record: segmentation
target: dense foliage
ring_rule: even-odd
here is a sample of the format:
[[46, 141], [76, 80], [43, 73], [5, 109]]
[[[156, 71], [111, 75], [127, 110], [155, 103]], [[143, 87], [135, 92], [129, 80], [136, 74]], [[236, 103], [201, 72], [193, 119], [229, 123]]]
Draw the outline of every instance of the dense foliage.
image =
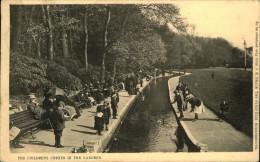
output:
[[[178, 34], [173, 32], [166, 26], [165, 26], [159, 30], [162, 35], [163, 40], [166, 46], [167, 54], [167, 58], [166, 67], [184, 67], [189, 68], [194, 67], [192, 68], [211, 67], [220, 67], [218, 66], [226, 67], [224, 66], [233, 67], [244, 67], [244, 51], [236, 47], [233, 47], [231, 43], [226, 40], [222, 38], [213, 38], [207, 37], [209, 38], [203, 37], [193, 36], [189, 34]], [[252, 67], [252, 56], [247, 52], [247, 67]]]
[[[11, 6], [11, 50], [13, 54], [11, 60], [11, 68], [12, 72], [10, 76], [13, 87], [11, 91], [12, 94], [20, 92], [41, 91], [42, 86], [52, 84], [71, 89], [76, 89], [80, 88], [80, 82], [90, 80], [98, 80], [102, 81], [109, 76], [113, 77], [117, 74], [139, 71], [140, 69], [153, 70], [156, 68], [189, 67], [199, 67], [220, 66], [243, 67], [244, 52], [238, 48], [234, 48], [229, 42], [221, 38], [205, 38], [194, 36], [194, 34], [188, 32], [190, 27], [182, 18], [179, 12], [179, 8], [172, 4], [129, 4], [125, 5], [121, 4], [94, 4], [92, 5], [35, 5]], [[247, 57], [247, 64], [249, 67], [252, 57]], [[17, 58], [13, 55], [17, 55], [18, 51], [20, 54]], [[15, 77], [19, 81], [13, 80]]]
[[32, 58], [18, 54], [11, 54], [10, 59], [11, 60], [10, 65], [10, 95], [21, 94], [28, 94], [34, 92], [34, 93], [43, 94], [44, 91], [52, 86], [57, 86], [62, 88], [66, 88], [70, 90], [75, 90], [81, 88], [81, 80], [75, 76], [69, 73], [67, 69], [63, 67], [56, 63]]

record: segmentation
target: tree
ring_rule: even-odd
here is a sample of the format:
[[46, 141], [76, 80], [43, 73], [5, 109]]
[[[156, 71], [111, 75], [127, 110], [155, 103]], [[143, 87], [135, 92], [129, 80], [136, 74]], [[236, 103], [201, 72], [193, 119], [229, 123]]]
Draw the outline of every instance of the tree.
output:
[[111, 15], [110, 7], [108, 4], [106, 7], [106, 18], [104, 30], [103, 35], [104, 33], [104, 38], [103, 36], [104, 41], [103, 44], [104, 42], [103, 47], [104, 45], [103, 49], [104, 47], [102, 54], [101, 72], [101, 76], [100, 81], [102, 83], [104, 82], [105, 72], [105, 64], [106, 52], [107, 42], [108, 28], [110, 20], [110, 13]]
[[12, 14], [11, 24], [12, 22], [11, 33], [11, 50], [15, 51], [13, 52], [17, 52], [20, 50], [18, 49], [20, 38], [21, 38], [22, 24], [23, 24], [22, 21], [23, 21], [22, 18], [22, 7], [18, 5], [16, 6], [12, 6], [13, 8], [12, 7], [12, 12], [10, 12], [15, 14], [13, 16]]
[[51, 19], [50, 12], [50, 8], [49, 10], [50, 6], [48, 5], [44, 6], [40, 6], [42, 7], [43, 14], [43, 18], [47, 24], [48, 32], [48, 54], [47, 58], [51, 61], [53, 61], [54, 57], [53, 44], [53, 29]]
[[87, 72], [88, 70], [88, 11], [87, 7], [85, 7], [84, 22], [85, 39], [85, 51], [84, 49], [85, 57], [85, 68]]

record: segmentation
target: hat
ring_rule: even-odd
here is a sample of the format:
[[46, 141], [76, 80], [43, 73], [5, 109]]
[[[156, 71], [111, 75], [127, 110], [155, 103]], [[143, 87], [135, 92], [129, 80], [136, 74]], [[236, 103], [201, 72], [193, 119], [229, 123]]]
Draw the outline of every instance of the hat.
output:
[[29, 99], [36, 99], [36, 96], [34, 94], [30, 94], [29, 97]]

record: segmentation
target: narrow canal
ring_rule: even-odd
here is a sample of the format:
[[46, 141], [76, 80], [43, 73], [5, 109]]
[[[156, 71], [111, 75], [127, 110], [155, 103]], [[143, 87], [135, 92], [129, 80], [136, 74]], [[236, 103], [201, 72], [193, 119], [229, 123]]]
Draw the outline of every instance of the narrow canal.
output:
[[173, 112], [169, 98], [168, 83], [168, 77], [155, 79], [146, 87], [144, 91], [145, 99], [137, 101], [130, 109], [119, 129], [115, 134], [113, 138], [108, 146], [108, 152], [114, 153], [123, 152], [175, 152], [180, 150], [183, 151], [187, 151], [187, 148], [184, 144], [183, 140], [178, 140], [180, 136], [176, 137], [176, 132], [178, 125]]

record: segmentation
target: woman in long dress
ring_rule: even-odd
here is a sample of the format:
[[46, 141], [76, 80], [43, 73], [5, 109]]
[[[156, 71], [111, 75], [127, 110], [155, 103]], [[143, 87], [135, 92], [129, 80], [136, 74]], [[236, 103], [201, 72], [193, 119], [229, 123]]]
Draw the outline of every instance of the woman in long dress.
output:
[[198, 114], [201, 114], [205, 112], [205, 110], [203, 102], [199, 99], [195, 99], [195, 106], [194, 110], [195, 116], [194, 121], [198, 120]]

